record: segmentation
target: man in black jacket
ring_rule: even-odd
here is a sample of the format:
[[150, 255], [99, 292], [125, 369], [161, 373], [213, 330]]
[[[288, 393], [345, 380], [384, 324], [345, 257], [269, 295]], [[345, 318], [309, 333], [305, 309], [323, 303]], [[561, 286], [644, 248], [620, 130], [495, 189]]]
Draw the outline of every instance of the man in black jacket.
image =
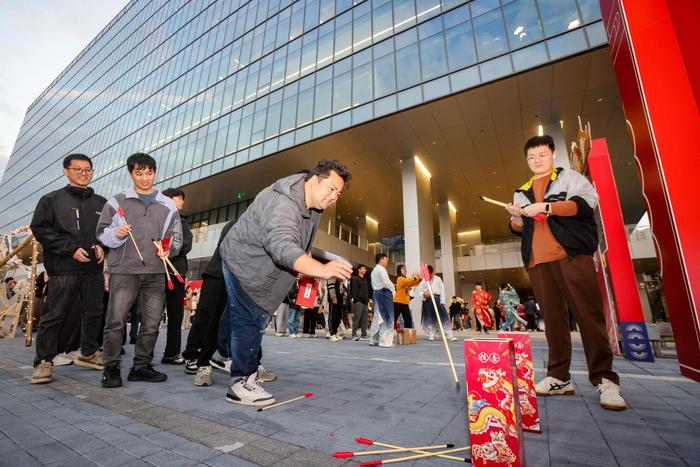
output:
[[98, 351], [98, 340], [102, 318], [104, 250], [97, 241], [95, 233], [100, 214], [106, 199], [98, 195], [88, 186], [92, 179], [93, 172], [91, 158], [81, 154], [71, 154], [63, 160], [64, 174], [69, 180], [68, 186], [42, 196], [36, 207], [31, 224], [33, 234], [43, 247], [44, 264], [50, 279], [48, 288], [47, 305], [38, 329], [32, 384], [50, 383], [52, 379], [52, 360], [57, 354], [59, 337], [66, 326], [80, 328], [80, 345], [81, 355], [73, 362], [77, 365], [99, 370], [103, 369], [102, 357]]
[[[168, 320], [166, 346], [161, 363], [178, 365], [186, 362], [180, 354], [181, 344], [181, 328], [183, 320], [185, 292], [185, 284], [178, 281], [171, 271], [171, 278], [174, 288], [166, 292], [166, 307]], [[170, 260], [184, 280], [188, 270], [187, 253], [191, 250], [193, 236], [185, 218], [180, 216], [182, 226], [183, 244], [177, 255]], [[180, 213], [184, 207], [185, 194], [182, 190], [175, 188], [169, 188], [163, 191], [164, 195], [171, 198]]]

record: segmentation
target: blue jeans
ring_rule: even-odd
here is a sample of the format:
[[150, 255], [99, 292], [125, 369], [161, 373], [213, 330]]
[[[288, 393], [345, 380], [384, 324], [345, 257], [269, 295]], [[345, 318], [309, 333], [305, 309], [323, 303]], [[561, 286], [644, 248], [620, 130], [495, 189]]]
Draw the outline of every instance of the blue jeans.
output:
[[303, 310], [295, 306], [290, 306], [288, 316], [288, 333], [291, 335], [300, 333], [301, 319], [303, 315]]
[[271, 317], [269, 313], [254, 302], [243, 290], [238, 280], [222, 261], [222, 267], [228, 299], [226, 308], [222, 318], [227, 320], [230, 327], [231, 371], [231, 377], [246, 377], [256, 372], [259, 364], [259, 354], [263, 335]]
[[221, 357], [226, 358], [226, 359], [231, 358], [231, 352], [230, 341], [231, 331], [228, 313], [223, 312], [221, 316], [219, 323], [217, 343], [217, 351]]

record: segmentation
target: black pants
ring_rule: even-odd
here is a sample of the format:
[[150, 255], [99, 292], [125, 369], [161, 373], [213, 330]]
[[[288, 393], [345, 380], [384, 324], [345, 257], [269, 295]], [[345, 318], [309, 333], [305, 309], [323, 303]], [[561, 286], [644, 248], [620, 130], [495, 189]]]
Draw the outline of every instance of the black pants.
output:
[[413, 328], [413, 323], [411, 314], [410, 309], [408, 304], [394, 302], [394, 317], [396, 322], [399, 322], [399, 317], [402, 316], [404, 323], [404, 328]]
[[311, 309], [304, 309], [304, 315], [303, 328], [302, 332], [305, 334], [315, 334], [316, 327], [318, 314], [318, 308]]
[[329, 302], [330, 311], [329, 309], [330, 332], [331, 336], [337, 334], [340, 323], [343, 318], [343, 307], [341, 303], [335, 304]]
[[185, 350], [181, 355], [188, 360], [197, 360], [197, 366], [208, 366], [211, 357], [217, 349], [219, 323], [227, 302], [227, 296], [223, 278], [211, 276], [205, 276], [203, 281], [196, 313], [193, 320], [188, 336]]
[[181, 346], [181, 328], [183, 320], [184, 310], [185, 289], [184, 284], [172, 277], [174, 288], [166, 292], [166, 307], [168, 323], [167, 324], [167, 334], [166, 345], [164, 353], [164, 357], [174, 357], [180, 354]]
[[527, 322], [527, 326], [528, 330], [537, 330], [537, 319], [536, 315], [526, 315]]
[[[71, 343], [75, 334], [79, 335], [80, 348], [83, 355], [89, 356], [98, 350], [98, 339], [102, 315], [102, 301], [104, 290], [104, 281], [102, 273], [81, 275], [53, 275], [49, 281], [47, 301], [40, 324], [36, 340], [36, 353], [34, 361], [35, 366], [43, 360], [50, 361], [60, 352], [67, 350], [73, 350]], [[61, 342], [67, 342], [67, 348], [60, 350]]]

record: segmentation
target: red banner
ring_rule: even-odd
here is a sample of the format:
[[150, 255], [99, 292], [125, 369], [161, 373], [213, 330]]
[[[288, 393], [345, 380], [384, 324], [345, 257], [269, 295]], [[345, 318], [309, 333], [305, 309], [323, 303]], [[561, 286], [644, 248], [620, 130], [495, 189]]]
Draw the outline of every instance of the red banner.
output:
[[513, 340], [518, 384], [518, 391], [522, 425], [523, 430], [531, 432], [541, 433], [541, 428], [539, 417], [536, 391], [535, 390], [535, 379], [530, 334], [523, 332], [498, 332], [498, 338], [509, 338]]
[[689, 69], [697, 71], [697, 19], [700, 15], [700, 1], [648, 0], [641, 1], [601, 0], [601, 9], [609, 40], [609, 46], [641, 180], [658, 257], [681, 370], [684, 375], [700, 381], [700, 317], [698, 307], [700, 300], [700, 244], [697, 240], [700, 222], [696, 207], [696, 184], [693, 167], [698, 167], [697, 151], [695, 139], [700, 133], [700, 115], [694, 89], [698, 89], [697, 74], [689, 74]]

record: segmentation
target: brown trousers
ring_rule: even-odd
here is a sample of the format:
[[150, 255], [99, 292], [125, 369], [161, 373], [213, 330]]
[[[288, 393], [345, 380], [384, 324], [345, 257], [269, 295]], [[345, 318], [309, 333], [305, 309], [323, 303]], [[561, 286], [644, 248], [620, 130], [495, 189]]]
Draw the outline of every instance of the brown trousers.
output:
[[594, 385], [601, 383], [601, 379], [605, 378], [619, 384], [619, 377], [612, 369], [613, 354], [608, 340], [602, 298], [597, 280], [593, 258], [586, 255], [580, 255], [574, 258], [566, 258], [546, 263], [539, 264], [528, 270], [536, 298], [544, 314], [545, 332], [549, 348], [547, 375], [565, 381], [570, 379], [570, 366], [572, 349], [568, 310], [572, 313], [579, 327], [587, 363], [590, 382]]

